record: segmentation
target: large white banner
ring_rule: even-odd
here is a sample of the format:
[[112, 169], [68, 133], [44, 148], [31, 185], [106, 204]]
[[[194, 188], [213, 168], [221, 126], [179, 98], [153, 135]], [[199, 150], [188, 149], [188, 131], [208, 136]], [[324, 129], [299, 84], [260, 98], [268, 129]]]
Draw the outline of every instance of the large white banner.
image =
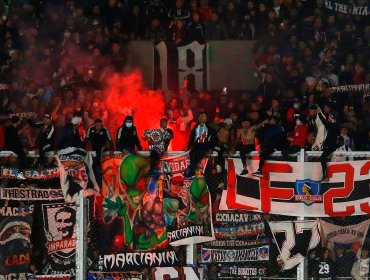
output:
[[[228, 171], [228, 177], [227, 190], [223, 191], [220, 207], [221, 210], [236, 209], [241, 209], [282, 215], [311, 217], [346, 216], [370, 214], [370, 206], [369, 202], [370, 192], [369, 184], [370, 180], [369, 172], [370, 168], [370, 161], [365, 160], [334, 163], [328, 164], [327, 175], [331, 179], [327, 182], [321, 182], [322, 170], [319, 162], [308, 162], [304, 163], [267, 161], [263, 170], [263, 178], [258, 178], [251, 176], [252, 171], [246, 176], [236, 175], [241, 173], [243, 167], [239, 159], [227, 159]], [[254, 161], [249, 164], [251, 171], [257, 169], [258, 161]]]

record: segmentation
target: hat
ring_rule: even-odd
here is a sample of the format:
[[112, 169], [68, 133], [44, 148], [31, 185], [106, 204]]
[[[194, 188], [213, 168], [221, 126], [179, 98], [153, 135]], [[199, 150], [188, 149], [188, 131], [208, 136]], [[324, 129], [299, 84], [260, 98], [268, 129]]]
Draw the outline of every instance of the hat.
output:
[[232, 121], [230, 118], [226, 118], [224, 121], [224, 124], [227, 125], [232, 125], [233, 122]]
[[44, 114], [43, 117], [46, 118], [51, 119], [52, 118], [50, 114]]
[[72, 118], [71, 123], [74, 125], [78, 125], [82, 120], [82, 118], [78, 116], [76, 116]]

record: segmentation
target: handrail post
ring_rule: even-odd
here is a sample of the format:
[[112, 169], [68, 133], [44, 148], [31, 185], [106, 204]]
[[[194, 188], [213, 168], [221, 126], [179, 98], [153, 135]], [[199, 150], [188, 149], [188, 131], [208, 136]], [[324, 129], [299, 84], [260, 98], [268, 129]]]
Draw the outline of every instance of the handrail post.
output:
[[76, 280], [86, 280], [87, 264], [86, 244], [87, 238], [87, 200], [82, 191], [76, 202], [76, 208], [77, 213], [76, 218], [76, 255], [75, 253], [76, 258], [75, 262], [76, 268]]

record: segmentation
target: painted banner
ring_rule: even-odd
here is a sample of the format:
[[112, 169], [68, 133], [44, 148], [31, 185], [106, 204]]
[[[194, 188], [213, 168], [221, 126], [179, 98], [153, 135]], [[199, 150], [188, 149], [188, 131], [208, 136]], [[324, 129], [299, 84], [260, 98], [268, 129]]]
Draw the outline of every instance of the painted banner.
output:
[[339, 1], [337, 1], [325, 0], [325, 7], [330, 10], [340, 13], [344, 14], [360, 16], [365, 16], [369, 15], [369, 11], [370, 11], [368, 6], [358, 6], [354, 4], [348, 4], [342, 3]]
[[161, 169], [163, 176], [163, 195], [165, 222], [169, 241], [171, 245], [184, 245], [193, 244], [210, 241], [215, 239], [213, 232], [211, 205], [211, 199], [206, 180], [202, 174], [207, 163], [207, 158], [201, 162], [201, 169], [195, 177], [188, 178], [184, 177], [184, 173], [188, 168], [190, 163], [189, 154], [185, 152], [183, 155], [167, 157], [164, 157], [161, 162]]
[[[326, 182], [321, 182], [322, 172], [320, 162], [305, 162], [304, 164], [292, 162], [278, 162], [270, 161], [265, 164], [262, 178], [252, 177], [251, 172], [246, 176], [239, 175], [243, 168], [239, 159], [227, 159], [228, 171], [228, 177], [227, 190], [223, 192], [220, 204], [220, 210], [239, 209], [276, 214], [280, 215], [314, 217], [341, 216], [346, 216], [370, 214], [370, 205], [369, 201], [370, 191], [368, 187], [370, 180], [370, 161], [365, 160], [336, 163], [329, 163], [327, 173], [330, 180]], [[252, 171], [257, 169], [258, 161], [251, 161], [248, 166]]]
[[71, 279], [70, 275], [28, 275], [28, 280], [69, 280]]
[[142, 280], [143, 278], [142, 273], [136, 272], [100, 272], [90, 271], [88, 274], [87, 280]]
[[318, 227], [319, 220], [308, 220], [304, 221], [288, 221], [268, 222], [272, 233], [278, 246], [280, 253], [277, 260], [283, 270], [288, 270], [293, 268], [299, 264], [307, 255], [308, 251], [316, 247], [320, 241], [320, 237]]
[[251, 266], [230, 266], [222, 265], [219, 267], [219, 271], [218, 276], [224, 277], [228, 277], [228, 279], [232, 279], [233, 276], [238, 278], [255, 277], [267, 276], [267, 267]]
[[346, 226], [341, 226], [332, 224], [321, 220], [320, 223], [320, 228], [321, 244], [329, 249], [332, 253], [331, 255], [334, 260], [336, 256], [335, 250], [340, 246], [346, 249], [346, 251], [351, 251], [355, 255], [361, 256], [361, 249], [368, 231], [370, 220], [366, 220], [358, 224]]
[[43, 228], [45, 236], [45, 243], [44, 248], [46, 252], [45, 254], [46, 258], [42, 273], [46, 275], [54, 275], [67, 274], [75, 277], [75, 265], [76, 231], [76, 208], [75, 204], [56, 203], [58, 204], [42, 204], [41, 206], [43, 221]]
[[103, 271], [119, 271], [146, 267], [173, 266], [178, 264], [178, 258], [168, 242], [163, 208], [163, 182], [159, 173], [148, 175], [150, 164], [148, 159], [135, 155], [130, 154], [123, 157], [119, 155], [114, 155], [103, 157], [102, 162], [103, 183], [102, 192], [104, 199], [100, 220], [102, 231], [101, 230], [99, 265], [99, 269]]
[[213, 249], [202, 246], [201, 251], [202, 262], [204, 263], [219, 262], [223, 263], [224, 262], [241, 262], [252, 261], [250, 262], [257, 261], [269, 261], [269, 247], [270, 246], [266, 245], [258, 247], [245, 249]]
[[60, 172], [60, 183], [64, 194], [65, 200], [67, 203], [75, 202], [81, 191], [86, 196], [94, 195], [99, 193], [99, 188], [94, 175], [92, 168], [92, 160], [91, 153], [87, 153], [85, 150], [76, 148], [67, 148], [59, 151], [57, 159]]
[[32, 215], [33, 206], [24, 207], [3, 207], [0, 217], [0, 279], [11, 279], [26, 280], [29, 271], [31, 250], [31, 240], [30, 242], [32, 224], [33, 220]]
[[194, 267], [192, 266], [190, 267], [160, 267], [152, 269], [152, 279], [155, 280], [203, 280], [203, 269], [198, 267]]

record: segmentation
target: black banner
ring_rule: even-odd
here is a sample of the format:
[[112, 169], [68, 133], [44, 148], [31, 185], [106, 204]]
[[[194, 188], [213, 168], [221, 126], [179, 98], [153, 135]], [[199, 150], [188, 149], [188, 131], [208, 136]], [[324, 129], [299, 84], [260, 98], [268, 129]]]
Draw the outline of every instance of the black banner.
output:
[[31, 249], [31, 240], [30, 242], [32, 223], [33, 221], [32, 216], [33, 206], [28, 206], [24, 207], [1, 207], [2, 212], [0, 216], [0, 279], [13, 279], [26, 280], [27, 273], [29, 272]]
[[219, 268], [219, 272], [218, 276], [229, 277], [235, 276], [243, 278], [246, 277], [257, 277], [266, 276], [267, 272], [267, 268], [265, 267], [251, 266], [220, 266]]

